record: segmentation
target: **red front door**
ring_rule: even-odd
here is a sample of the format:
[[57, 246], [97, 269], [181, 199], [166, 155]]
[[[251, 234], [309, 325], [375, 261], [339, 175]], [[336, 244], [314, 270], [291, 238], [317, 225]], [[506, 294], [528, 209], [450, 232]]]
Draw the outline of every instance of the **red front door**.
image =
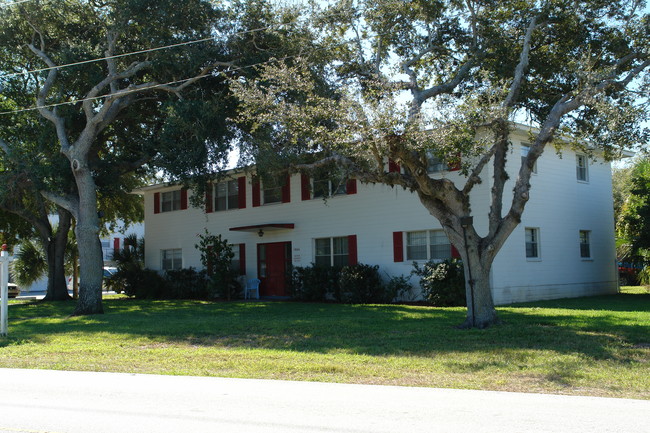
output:
[[258, 274], [261, 281], [260, 292], [260, 296], [288, 296], [289, 294], [286, 289], [286, 274], [291, 258], [291, 242], [280, 242], [274, 243], [258, 244]]

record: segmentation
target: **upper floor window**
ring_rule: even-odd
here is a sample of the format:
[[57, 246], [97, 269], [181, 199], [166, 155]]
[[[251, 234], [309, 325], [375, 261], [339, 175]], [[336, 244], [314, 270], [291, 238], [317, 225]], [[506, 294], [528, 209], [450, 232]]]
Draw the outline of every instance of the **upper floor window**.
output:
[[334, 176], [324, 171], [323, 173], [317, 174], [313, 181], [312, 185], [314, 198], [323, 197], [330, 197], [336, 195], [346, 194], [347, 192], [346, 188], [347, 182], [339, 176]]
[[578, 154], [580, 155], [576, 155], [576, 172], [577, 180], [583, 182], [588, 182], [588, 160], [586, 155], [582, 155]]
[[341, 267], [349, 264], [349, 238], [345, 236], [343, 237], [336, 237], [315, 239], [315, 264], [318, 266], [328, 266]]
[[[524, 165], [530, 150], [530, 146], [527, 144], [522, 144], [521, 147], [521, 161], [522, 165]], [[537, 173], [537, 162], [535, 162], [532, 169], [532, 173]]]
[[580, 258], [591, 258], [590, 249], [590, 231], [584, 230], [579, 230], [580, 248]]
[[443, 230], [426, 230], [422, 231], [406, 232], [406, 255], [407, 260], [432, 260], [436, 259], [443, 260], [452, 258], [450, 242]]
[[282, 191], [283, 187], [283, 182], [284, 178], [270, 177], [272, 178], [266, 179], [262, 184], [262, 195], [264, 204], [279, 203], [283, 201], [283, 195]]
[[239, 183], [237, 179], [217, 183], [214, 188], [214, 207], [215, 211], [222, 211], [232, 209], [239, 209]]
[[182, 249], [167, 249], [167, 250], [161, 250], [162, 268], [164, 271], [171, 270], [177, 270], [182, 268]]
[[525, 228], [525, 238], [526, 258], [540, 258], [539, 243], [539, 228]]
[[181, 190], [174, 190], [176, 191], [161, 192], [161, 211], [164, 212], [179, 210], [181, 209]]

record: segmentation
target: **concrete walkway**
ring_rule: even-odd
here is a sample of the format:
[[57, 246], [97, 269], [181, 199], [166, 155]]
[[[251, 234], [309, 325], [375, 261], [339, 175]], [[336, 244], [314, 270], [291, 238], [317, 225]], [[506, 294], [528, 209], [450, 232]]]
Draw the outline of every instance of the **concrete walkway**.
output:
[[461, 390], [259, 380], [34, 370], [0, 369], [0, 433], [94, 433], [275, 432], [473, 432], [626, 432], [650, 432], [650, 401]]

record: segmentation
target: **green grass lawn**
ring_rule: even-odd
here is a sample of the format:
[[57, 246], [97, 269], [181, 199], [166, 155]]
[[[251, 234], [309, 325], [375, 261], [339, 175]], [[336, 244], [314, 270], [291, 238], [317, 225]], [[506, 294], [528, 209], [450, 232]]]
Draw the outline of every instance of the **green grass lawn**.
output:
[[620, 295], [541, 302], [498, 308], [501, 324], [486, 330], [458, 330], [453, 327], [463, 321], [465, 312], [463, 308], [438, 308], [396, 305], [346, 305], [281, 302], [248, 302], [214, 303], [194, 301], [137, 301], [119, 297], [105, 300], [106, 314], [92, 317], [69, 317], [75, 303], [35, 303], [16, 301], [10, 304], [9, 338], [0, 339], [0, 367], [80, 370], [342, 382], [572, 394], [650, 399], [650, 295], [645, 289], [630, 289]]

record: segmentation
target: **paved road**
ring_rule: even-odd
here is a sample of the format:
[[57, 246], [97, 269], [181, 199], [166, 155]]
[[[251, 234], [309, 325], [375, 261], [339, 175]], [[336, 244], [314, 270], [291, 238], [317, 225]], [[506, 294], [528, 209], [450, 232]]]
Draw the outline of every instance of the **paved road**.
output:
[[0, 369], [0, 433], [150, 433], [251, 432], [255, 433], [328, 432], [473, 432], [626, 432], [650, 432], [650, 401], [441, 389], [256, 380], [34, 370]]

